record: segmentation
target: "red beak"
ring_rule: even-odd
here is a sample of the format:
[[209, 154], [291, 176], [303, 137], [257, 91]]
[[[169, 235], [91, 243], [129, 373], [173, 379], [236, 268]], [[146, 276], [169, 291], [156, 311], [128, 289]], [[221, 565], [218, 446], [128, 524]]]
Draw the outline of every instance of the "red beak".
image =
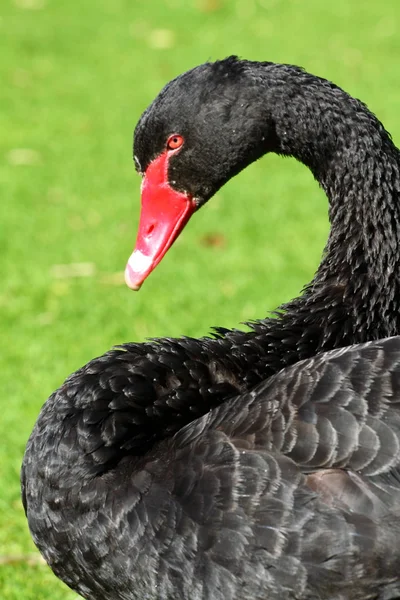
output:
[[134, 290], [139, 290], [143, 282], [160, 261], [177, 238], [196, 208], [194, 200], [187, 194], [175, 191], [168, 183], [168, 153], [164, 152], [149, 164], [142, 183], [141, 196], [141, 211], [138, 234], [134, 250], [128, 261], [125, 271], [125, 279], [127, 286]]

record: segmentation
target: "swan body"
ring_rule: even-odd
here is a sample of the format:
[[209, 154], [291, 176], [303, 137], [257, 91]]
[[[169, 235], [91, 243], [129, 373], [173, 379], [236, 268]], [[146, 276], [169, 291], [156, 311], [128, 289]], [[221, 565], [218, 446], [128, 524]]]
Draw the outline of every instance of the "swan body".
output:
[[278, 316], [253, 323], [251, 332], [217, 330], [213, 338], [160, 339], [140, 344], [126, 344], [95, 359], [69, 377], [45, 403], [27, 445], [22, 470], [22, 495], [32, 537], [55, 574], [88, 600], [261, 600], [278, 599], [388, 600], [400, 597], [400, 415], [399, 240], [399, 152], [381, 124], [365, 106], [332, 84], [292, 66], [229, 59], [202, 65], [171, 81], [142, 116], [135, 131], [134, 162], [143, 175], [141, 220], [136, 248], [127, 265], [127, 284], [136, 290], [162, 258], [193, 213], [210, 199], [217, 189], [248, 164], [270, 151], [295, 156], [311, 169], [329, 198], [331, 229], [324, 255], [315, 277], [300, 297], [281, 307]]

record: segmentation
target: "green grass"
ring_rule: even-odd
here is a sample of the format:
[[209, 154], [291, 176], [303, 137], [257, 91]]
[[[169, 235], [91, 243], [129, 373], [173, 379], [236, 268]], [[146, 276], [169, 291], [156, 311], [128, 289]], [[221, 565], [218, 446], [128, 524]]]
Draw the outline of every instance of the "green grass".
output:
[[[169, 78], [201, 62], [235, 53], [248, 58], [295, 63], [334, 81], [362, 99], [377, 113], [397, 140], [400, 136], [398, 61], [400, 46], [400, 6], [397, 0], [336, 0], [332, 3], [315, 0], [117, 0], [2, 0], [0, 7], [0, 121], [1, 251], [0, 329], [2, 337], [0, 361], [1, 384], [0, 457], [0, 594], [1, 600], [72, 600], [78, 596], [63, 586], [41, 562], [29, 536], [19, 497], [19, 470], [25, 444], [42, 403], [70, 372], [116, 343], [153, 336], [204, 335], [212, 325], [235, 326], [243, 320], [257, 318], [297, 294], [317, 266], [327, 233], [327, 202], [307, 170], [294, 162], [273, 156], [262, 159], [231, 182], [196, 217], [138, 295], [131, 292], [122, 284], [122, 271], [135, 240], [139, 206], [139, 182], [131, 162], [131, 134], [140, 113]], [[68, 276], [56, 265], [89, 264], [81, 277]]]

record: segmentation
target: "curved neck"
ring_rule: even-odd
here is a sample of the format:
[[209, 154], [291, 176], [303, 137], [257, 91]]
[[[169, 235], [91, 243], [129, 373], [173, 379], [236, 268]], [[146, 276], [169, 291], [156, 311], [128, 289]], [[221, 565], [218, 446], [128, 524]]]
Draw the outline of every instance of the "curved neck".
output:
[[321, 351], [398, 334], [400, 330], [400, 166], [399, 153], [381, 123], [359, 102], [335, 87], [311, 78], [310, 84], [304, 74], [305, 81], [288, 102], [284, 86], [275, 90], [276, 113], [275, 118], [278, 143], [278, 152], [295, 157], [309, 167], [328, 197], [331, 228], [321, 263], [312, 281], [306, 286], [302, 295], [289, 303], [282, 306], [279, 319], [262, 321], [254, 328], [263, 340], [265, 373], [271, 373], [279, 361], [281, 367]]

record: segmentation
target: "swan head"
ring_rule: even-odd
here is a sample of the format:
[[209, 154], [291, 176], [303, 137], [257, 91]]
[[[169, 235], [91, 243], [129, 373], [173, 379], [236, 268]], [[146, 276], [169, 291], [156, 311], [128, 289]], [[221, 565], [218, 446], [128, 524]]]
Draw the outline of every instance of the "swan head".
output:
[[137, 290], [169, 249], [195, 211], [205, 204], [226, 182], [249, 164], [276, 146], [273, 123], [265, 113], [265, 94], [260, 92], [259, 83], [248, 67], [251, 63], [232, 57], [224, 60], [201, 65], [187, 72], [168, 83], [141, 117], [136, 127], [134, 137], [134, 159], [136, 168], [143, 178], [141, 189], [141, 214], [136, 245], [126, 267], [125, 278], [129, 287]]

